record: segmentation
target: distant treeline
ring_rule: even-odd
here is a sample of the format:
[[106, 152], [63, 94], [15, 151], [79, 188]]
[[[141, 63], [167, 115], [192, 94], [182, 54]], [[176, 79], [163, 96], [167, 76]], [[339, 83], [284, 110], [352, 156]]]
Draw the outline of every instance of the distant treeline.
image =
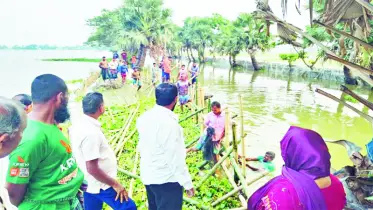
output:
[[30, 45], [18, 45], [12, 46], [0, 45], [0, 50], [6, 50], [10, 49], [15, 50], [107, 50], [108, 48], [101, 47], [83, 46], [58, 46], [44, 45], [40, 45], [32, 44]]

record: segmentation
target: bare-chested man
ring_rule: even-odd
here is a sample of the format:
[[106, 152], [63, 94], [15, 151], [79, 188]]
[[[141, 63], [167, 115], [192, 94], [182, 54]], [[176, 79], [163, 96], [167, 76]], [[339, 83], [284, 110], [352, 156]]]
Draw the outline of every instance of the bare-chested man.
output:
[[99, 65], [99, 66], [101, 69], [101, 74], [104, 81], [107, 79], [108, 79], [108, 63], [105, 56], [102, 59], [102, 60]]

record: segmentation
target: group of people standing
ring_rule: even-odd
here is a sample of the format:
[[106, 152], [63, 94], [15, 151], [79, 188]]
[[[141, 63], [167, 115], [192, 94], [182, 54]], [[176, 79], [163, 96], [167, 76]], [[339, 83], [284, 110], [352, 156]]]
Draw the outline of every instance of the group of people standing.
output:
[[[113, 57], [109, 62], [105, 56], [102, 59], [99, 64], [99, 68], [101, 69], [101, 74], [102, 78], [105, 82], [108, 81], [116, 80], [118, 78], [118, 74], [120, 74], [122, 81], [123, 85], [124, 84], [126, 83], [127, 75], [129, 72], [127, 53], [123, 50], [124, 51], [120, 54], [121, 58], [119, 58], [119, 54], [116, 52], [113, 53]], [[137, 66], [137, 59], [135, 55], [134, 54], [131, 58], [131, 67], [133, 71], [131, 77], [132, 75], [132, 79], [137, 80], [137, 83], [135, 83], [139, 88], [140, 90], [141, 86], [140, 80], [140, 75], [138, 71], [139, 70]]]

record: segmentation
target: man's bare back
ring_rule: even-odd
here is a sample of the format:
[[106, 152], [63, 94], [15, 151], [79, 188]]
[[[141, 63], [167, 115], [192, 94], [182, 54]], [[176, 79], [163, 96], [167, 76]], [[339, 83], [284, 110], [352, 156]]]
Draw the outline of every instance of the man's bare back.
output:
[[108, 63], [105, 59], [105, 61], [101, 61], [100, 63], [100, 67], [103, 68], [107, 69], [108, 67]]

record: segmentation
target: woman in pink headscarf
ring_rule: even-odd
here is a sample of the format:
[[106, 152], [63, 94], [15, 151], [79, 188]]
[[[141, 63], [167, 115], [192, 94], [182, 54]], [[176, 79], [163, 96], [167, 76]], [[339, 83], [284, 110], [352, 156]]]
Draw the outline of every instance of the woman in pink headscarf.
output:
[[288, 131], [281, 142], [281, 148], [282, 154], [285, 164], [282, 169], [282, 175], [274, 178], [252, 195], [248, 202], [248, 209], [251, 210], [342, 210], [346, 203], [346, 198], [343, 186], [339, 180], [334, 176], [330, 174], [330, 155], [327, 147], [324, 141], [320, 135], [314, 131], [292, 126]]

